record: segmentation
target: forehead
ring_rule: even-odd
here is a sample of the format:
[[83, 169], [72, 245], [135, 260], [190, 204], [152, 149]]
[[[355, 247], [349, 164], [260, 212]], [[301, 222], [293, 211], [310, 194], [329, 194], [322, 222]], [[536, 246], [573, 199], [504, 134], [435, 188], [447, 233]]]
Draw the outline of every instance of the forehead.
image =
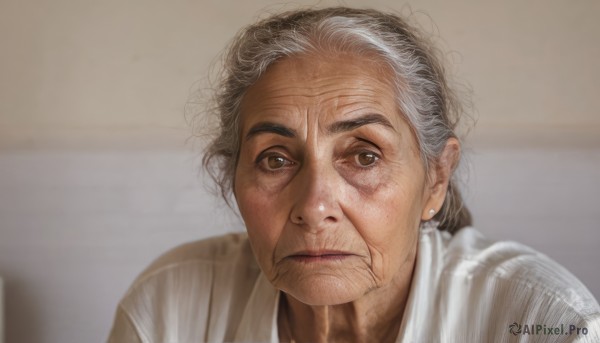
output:
[[402, 118], [397, 108], [395, 87], [392, 81], [392, 72], [390, 68], [371, 56], [361, 56], [350, 54], [309, 54], [300, 56], [286, 57], [272, 64], [253, 86], [248, 88], [241, 105], [242, 118], [243, 122], [258, 120], [265, 120], [274, 117], [284, 116], [293, 121], [298, 114], [311, 115], [321, 121], [332, 121], [359, 111], [373, 111], [388, 117], [393, 124], [400, 124]]

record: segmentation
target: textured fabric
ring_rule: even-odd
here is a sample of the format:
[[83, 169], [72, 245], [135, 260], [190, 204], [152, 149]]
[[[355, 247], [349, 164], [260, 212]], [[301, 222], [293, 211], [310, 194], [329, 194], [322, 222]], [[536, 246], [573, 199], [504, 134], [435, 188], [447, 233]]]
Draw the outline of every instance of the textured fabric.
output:
[[[600, 307], [588, 290], [569, 272], [546, 256], [518, 243], [510, 242], [488, 242], [473, 228], [464, 228], [453, 236], [430, 228], [422, 230], [419, 242], [417, 262], [409, 296], [397, 342], [600, 342]], [[259, 270], [245, 234], [231, 234], [181, 246], [162, 256], [138, 277], [119, 305], [109, 342], [166, 342], [170, 343], [207, 342], [277, 342], [277, 310], [279, 294]]]

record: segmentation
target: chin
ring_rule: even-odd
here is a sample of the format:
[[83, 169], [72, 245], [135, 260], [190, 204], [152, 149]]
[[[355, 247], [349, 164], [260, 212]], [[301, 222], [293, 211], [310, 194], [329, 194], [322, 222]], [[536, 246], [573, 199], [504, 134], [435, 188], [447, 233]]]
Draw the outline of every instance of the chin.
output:
[[302, 303], [313, 306], [322, 306], [337, 305], [351, 302], [356, 300], [363, 296], [369, 290], [354, 284], [348, 284], [347, 280], [341, 280], [337, 278], [329, 276], [320, 276], [318, 277], [312, 277], [298, 282], [292, 283], [286, 287], [282, 287], [281, 290]]

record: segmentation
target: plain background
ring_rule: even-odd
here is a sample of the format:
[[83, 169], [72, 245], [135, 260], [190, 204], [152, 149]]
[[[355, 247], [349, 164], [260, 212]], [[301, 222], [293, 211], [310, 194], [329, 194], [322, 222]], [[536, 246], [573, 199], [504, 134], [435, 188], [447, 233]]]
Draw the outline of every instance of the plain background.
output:
[[[270, 12], [316, 2], [297, 2], [283, 6], [268, 1], [142, 0], [121, 1], [39, 0], [0, 0], [0, 276], [4, 279], [6, 342], [98, 342], [106, 340], [117, 304], [136, 275], [159, 254], [183, 242], [243, 229], [239, 220], [220, 201], [203, 188], [199, 151], [184, 118], [184, 108], [190, 93], [202, 83], [211, 63], [239, 28]], [[472, 88], [477, 122], [465, 144], [465, 196], [478, 228], [491, 238], [517, 240], [533, 247], [563, 264], [596, 295], [600, 297], [598, 199], [600, 195], [600, 117], [597, 112], [600, 87], [600, 20], [600, 1], [585, 1], [443, 1], [423, 0], [404, 3], [397, 1], [346, 1], [348, 5], [373, 7], [408, 14], [434, 35], [448, 56], [452, 73]]]

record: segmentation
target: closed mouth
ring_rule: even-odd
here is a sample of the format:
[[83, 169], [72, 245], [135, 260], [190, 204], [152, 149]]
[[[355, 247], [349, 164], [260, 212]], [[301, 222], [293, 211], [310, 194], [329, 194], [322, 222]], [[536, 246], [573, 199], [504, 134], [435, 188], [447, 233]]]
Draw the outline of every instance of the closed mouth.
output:
[[287, 257], [293, 260], [300, 262], [320, 262], [341, 260], [355, 255], [348, 252], [340, 251], [300, 251]]

